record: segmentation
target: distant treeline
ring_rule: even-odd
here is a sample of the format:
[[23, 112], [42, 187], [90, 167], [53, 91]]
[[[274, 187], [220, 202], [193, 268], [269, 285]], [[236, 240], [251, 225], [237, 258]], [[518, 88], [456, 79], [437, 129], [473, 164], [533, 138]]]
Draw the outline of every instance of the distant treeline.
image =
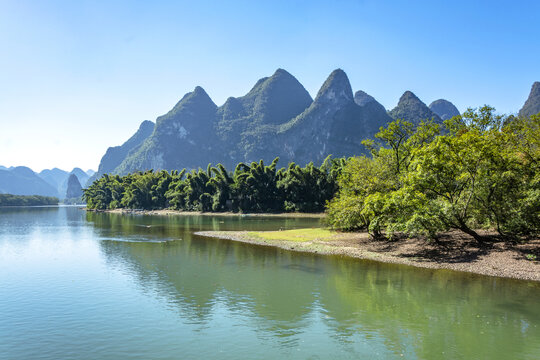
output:
[[0, 194], [0, 206], [30, 206], [53, 205], [57, 205], [59, 201], [56, 197], [41, 196], [37, 195], [18, 195], [4, 194]]
[[269, 165], [265, 165], [263, 161], [238, 164], [233, 171], [228, 171], [221, 163], [214, 167], [209, 164], [206, 170], [200, 169], [187, 172], [186, 170], [169, 172], [164, 170], [158, 172], [150, 171], [133, 173], [125, 176], [105, 174], [85, 189], [83, 197], [89, 209], [111, 209], [120, 208], [143, 209], [158, 209], [169, 208], [188, 211], [222, 212], [226, 211], [241, 212], [323, 212], [328, 201], [333, 198], [338, 189], [337, 179], [346, 161], [342, 158], [336, 159], [328, 157], [321, 166], [316, 166], [311, 163], [303, 167], [290, 163], [287, 168], [277, 169], [278, 157]]

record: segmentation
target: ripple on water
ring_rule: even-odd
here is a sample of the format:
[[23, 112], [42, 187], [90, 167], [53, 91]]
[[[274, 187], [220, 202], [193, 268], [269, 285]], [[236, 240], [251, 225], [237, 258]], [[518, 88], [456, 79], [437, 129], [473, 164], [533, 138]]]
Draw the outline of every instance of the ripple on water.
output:
[[100, 241], [120, 242], [135, 243], [163, 243], [176, 241], [180, 241], [183, 239], [173, 238], [150, 238], [130, 237], [112, 237], [108, 238], [101, 238]]

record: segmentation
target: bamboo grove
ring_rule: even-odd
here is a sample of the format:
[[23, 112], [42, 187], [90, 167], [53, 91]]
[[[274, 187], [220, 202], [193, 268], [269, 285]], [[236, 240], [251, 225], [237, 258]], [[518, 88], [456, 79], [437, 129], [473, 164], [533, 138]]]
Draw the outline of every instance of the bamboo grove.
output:
[[262, 161], [249, 164], [239, 163], [231, 173], [221, 164], [212, 167], [210, 163], [206, 170], [201, 169], [188, 171], [151, 171], [133, 173], [125, 176], [105, 174], [83, 191], [88, 208], [101, 210], [121, 208], [140, 209], [160, 209], [169, 208], [188, 211], [221, 212], [227, 211], [242, 212], [323, 212], [327, 201], [333, 198], [337, 190], [337, 179], [346, 160], [341, 158], [335, 159], [328, 157], [321, 166], [317, 167], [311, 163], [303, 167], [290, 163], [287, 168], [277, 169], [278, 157], [268, 166]]

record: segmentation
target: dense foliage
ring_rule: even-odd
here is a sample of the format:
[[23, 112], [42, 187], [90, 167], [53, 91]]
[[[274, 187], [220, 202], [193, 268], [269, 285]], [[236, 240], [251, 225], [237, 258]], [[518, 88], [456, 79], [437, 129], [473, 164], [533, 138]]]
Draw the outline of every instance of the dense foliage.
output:
[[422, 122], [416, 127], [410, 122], [398, 120], [390, 124], [376, 135], [377, 141], [370, 140], [363, 143], [370, 149], [372, 157], [359, 157], [349, 160], [339, 179], [339, 192], [329, 205], [329, 222], [334, 228], [346, 230], [366, 229], [376, 237], [386, 233], [390, 238], [394, 232], [402, 232], [409, 235], [425, 235], [434, 239], [439, 232], [454, 229], [461, 230], [481, 242], [482, 238], [475, 229], [487, 228], [496, 230], [503, 236], [536, 234], [540, 232], [540, 115], [517, 118], [494, 115], [494, 108], [486, 106], [476, 110], [469, 109], [462, 115], [445, 121], [443, 125], [432, 122]]
[[57, 205], [59, 201], [58, 198], [54, 197], [34, 195], [20, 195], [4, 194], [0, 194], [0, 206], [30, 206], [53, 205]]
[[118, 175], [104, 175], [83, 191], [89, 209], [111, 209], [120, 208], [143, 209], [158, 209], [169, 208], [190, 211], [205, 211], [274, 212], [285, 211], [320, 212], [324, 210], [326, 204], [337, 192], [337, 180], [346, 159], [333, 159], [328, 157], [319, 168], [311, 163], [303, 167], [290, 163], [287, 168], [277, 169], [278, 157], [268, 166], [262, 161], [249, 164], [239, 163], [231, 173], [221, 163], [214, 167], [209, 164], [206, 170], [200, 169], [187, 172], [186, 170], [169, 172], [164, 170], [158, 172], [150, 171], [133, 173], [122, 177]]

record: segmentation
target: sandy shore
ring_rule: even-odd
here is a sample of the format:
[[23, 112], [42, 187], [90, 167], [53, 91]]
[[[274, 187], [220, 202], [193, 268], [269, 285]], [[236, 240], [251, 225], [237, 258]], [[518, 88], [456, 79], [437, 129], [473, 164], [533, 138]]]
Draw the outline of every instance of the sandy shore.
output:
[[102, 212], [118, 214], [148, 215], [157, 215], [168, 216], [172, 215], [185, 216], [192, 216], [196, 215], [205, 216], [228, 216], [235, 217], [233, 216], [244, 217], [278, 217], [301, 218], [321, 218], [325, 217], [325, 213], [245, 213], [223, 212], [205, 212], [183, 211], [165, 209], [159, 210], [141, 210], [125, 209], [103, 210], [98, 210], [84, 209], [87, 211]]
[[485, 275], [536, 281], [540, 281], [540, 239], [533, 240], [522, 244], [513, 244], [502, 242], [492, 242], [479, 247], [472, 238], [457, 232], [452, 232], [443, 235], [439, 244], [428, 243], [420, 239], [404, 239], [393, 241], [373, 241], [367, 233], [339, 233], [330, 240], [318, 240], [301, 242], [285, 240], [267, 240], [251, 233], [244, 231], [206, 231], [195, 233], [198, 235], [226, 239], [260, 245], [278, 247], [288, 250], [333, 255], [339, 255], [363, 259], [367, 259], [389, 263], [395, 263], [434, 269], [447, 269], [475, 273]]

